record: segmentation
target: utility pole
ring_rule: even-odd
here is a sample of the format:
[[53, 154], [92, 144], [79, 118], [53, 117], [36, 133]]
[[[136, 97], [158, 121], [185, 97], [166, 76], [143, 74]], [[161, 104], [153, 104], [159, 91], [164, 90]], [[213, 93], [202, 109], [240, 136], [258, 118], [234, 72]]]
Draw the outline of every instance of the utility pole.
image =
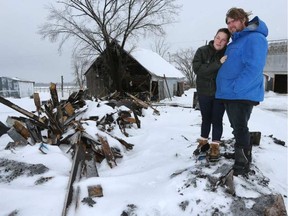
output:
[[61, 86], [62, 98], [64, 97], [64, 91], [63, 90], [64, 86], [62, 85], [64, 85], [63, 80], [63, 76], [61, 76]]

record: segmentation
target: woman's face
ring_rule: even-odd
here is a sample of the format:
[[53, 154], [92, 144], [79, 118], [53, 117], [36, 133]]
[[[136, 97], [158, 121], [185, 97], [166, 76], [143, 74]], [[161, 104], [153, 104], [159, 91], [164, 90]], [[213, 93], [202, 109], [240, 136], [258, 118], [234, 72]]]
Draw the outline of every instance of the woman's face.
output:
[[227, 45], [228, 41], [228, 37], [226, 33], [222, 32], [218, 32], [214, 38], [214, 43], [213, 45], [216, 50], [221, 50]]

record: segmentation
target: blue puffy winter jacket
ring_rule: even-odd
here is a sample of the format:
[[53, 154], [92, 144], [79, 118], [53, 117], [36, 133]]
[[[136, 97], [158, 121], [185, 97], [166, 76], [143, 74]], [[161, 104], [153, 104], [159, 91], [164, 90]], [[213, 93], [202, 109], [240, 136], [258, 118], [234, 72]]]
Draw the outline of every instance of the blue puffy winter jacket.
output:
[[216, 83], [217, 87], [216, 94], [216, 98], [228, 100], [243, 100], [257, 102], [263, 101], [264, 97], [264, 86], [263, 69], [265, 65], [268, 49], [268, 43], [266, 38], [268, 34], [268, 29], [265, 23], [256, 16], [256, 17], [249, 22], [247, 27], [240, 32], [235, 32], [232, 36], [232, 41], [228, 46], [226, 50], [227, 59], [220, 69], [217, 76]]

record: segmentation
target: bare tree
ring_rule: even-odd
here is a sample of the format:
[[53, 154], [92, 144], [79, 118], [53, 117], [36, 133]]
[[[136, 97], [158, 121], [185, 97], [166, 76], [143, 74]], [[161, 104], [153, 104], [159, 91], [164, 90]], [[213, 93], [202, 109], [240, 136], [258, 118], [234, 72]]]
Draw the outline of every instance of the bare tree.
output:
[[60, 0], [56, 2], [63, 8], [52, 6], [48, 7], [49, 13], [48, 21], [40, 27], [39, 33], [45, 38], [49, 38], [53, 42], [60, 40], [59, 49], [60, 51], [64, 43], [71, 39], [74, 41], [74, 53], [80, 54], [84, 56], [98, 56], [102, 55], [103, 61], [107, 68], [107, 72], [113, 81], [112, 90], [122, 90], [121, 84], [122, 78], [119, 74], [125, 74], [125, 61], [123, 60], [118, 48], [123, 49], [128, 40], [142, 36], [148, 33], [152, 33], [160, 35], [164, 33], [163, 26], [174, 21], [174, 18], [178, 13], [180, 6], [176, 4], [176, 0]]
[[161, 38], [155, 40], [153, 45], [152, 46], [152, 50], [168, 61], [170, 60], [169, 57], [170, 53], [169, 52], [170, 47], [168, 43], [167, 44], [166, 39], [165, 37], [161, 37]]
[[88, 68], [90, 64], [90, 62], [85, 58], [78, 57], [74, 55], [73, 57], [72, 66], [73, 70], [73, 74], [75, 78], [75, 82], [79, 87], [79, 88], [83, 90], [85, 87], [86, 79], [84, 74]]
[[195, 51], [191, 48], [186, 48], [188, 49], [183, 49], [173, 54], [171, 54], [170, 58], [171, 61], [175, 66], [178, 69], [185, 75], [189, 82], [189, 84], [191, 87], [195, 87], [196, 85], [196, 75], [193, 70], [192, 62], [195, 54]]

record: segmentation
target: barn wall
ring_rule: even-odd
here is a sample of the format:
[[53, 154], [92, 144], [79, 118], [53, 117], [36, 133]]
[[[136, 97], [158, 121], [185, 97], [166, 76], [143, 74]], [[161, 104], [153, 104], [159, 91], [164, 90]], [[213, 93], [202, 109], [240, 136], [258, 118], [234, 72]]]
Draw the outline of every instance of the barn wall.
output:
[[266, 63], [264, 69], [265, 79], [266, 77], [265, 84], [265, 90], [267, 91], [271, 91], [269, 90], [279, 93], [288, 93], [287, 90], [287, 58], [287, 40], [280, 40], [278, 41], [272, 41], [269, 45], [268, 55], [266, 61]]
[[161, 100], [162, 100], [166, 98], [171, 98], [174, 96], [178, 96], [182, 95], [183, 88], [180, 87], [183, 86], [183, 80], [175, 78], [167, 78], [157, 77], [153, 77], [152, 80], [158, 82], [158, 89], [159, 95], [158, 99]]
[[266, 64], [264, 68], [264, 72], [267, 72], [284, 73], [286, 72], [287, 74], [287, 53], [282, 53], [280, 54], [268, 54], [266, 61]]
[[[142, 97], [149, 99], [149, 94], [151, 100], [160, 100], [178, 95], [183, 93], [183, 84], [178, 84], [185, 81], [180, 78], [171, 78], [169, 77], [165, 79], [164, 77], [156, 75], [138, 62], [135, 58], [125, 51], [123, 53], [124, 57], [127, 57], [127, 64], [125, 69], [125, 73], [121, 79], [122, 83], [122, 90]], [[98, 57], [85, 74], [86, 78], [86, 82], [89, 93], [96, 96], [100, 96], [104, 93], [107, 93], [102, 96], [109, 94], [108, 89], [105, 89], [104, 86], [111, 86], [112, 82], [111, 80], [108, 80], [107, 75], [104, 70], [103, 64], [100, 57]], [[152, 94], [152, 91], [154, 88], [156, 89]], [[102, 84], [106, 81], [106, 85]], [[177, 73], [176, 77], [179, 75]], [[163, 70], [163, 74], [165, 73]]]
[[88, 89], [88, 93], [92, 96], [98, 97], [102, 97], [107, 95], [109, 93], [107, 88], [105, 88], [105, 81], [108, 82], [110, 81], [105, 80], [104, 73], [103, 71], [98, 71], [98, 69], [96, 65], [94, 65], [86, 72], [85, 77], [86, 75], [86, 84]]

